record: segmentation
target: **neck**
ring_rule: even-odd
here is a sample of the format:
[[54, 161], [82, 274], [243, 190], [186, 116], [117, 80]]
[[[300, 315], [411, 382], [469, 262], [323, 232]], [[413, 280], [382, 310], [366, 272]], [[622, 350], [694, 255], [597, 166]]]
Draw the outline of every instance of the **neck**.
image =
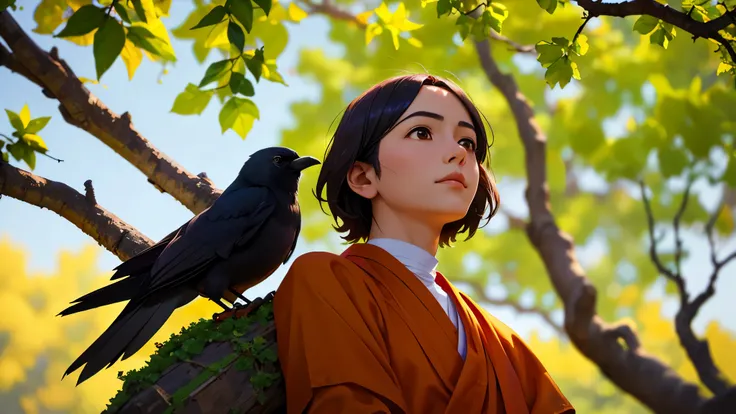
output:
[[419, 215], [406, 212], [398, 212], [382, 203], [373, 203], [373, 221], [368, 239], [387, 238], [400, 240], [414, 245], [425, 250], [433, 256], [437, 254], [442, 225], [430, 224]]

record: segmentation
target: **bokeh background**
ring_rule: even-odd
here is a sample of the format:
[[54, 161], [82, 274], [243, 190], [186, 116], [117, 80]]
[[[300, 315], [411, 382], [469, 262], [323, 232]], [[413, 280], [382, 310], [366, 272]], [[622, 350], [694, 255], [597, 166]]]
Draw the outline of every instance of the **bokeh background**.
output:
[[[115, 112], [130, 111], [136, 129], [191, 173], [205, 172], [222, 189], [232, 180], [248, 155], [259, 148], [280, 144], [322, 158], [333, 121], [348, 102], [373, 83], [406, 72], [429, 72], [453, 79], [470, 94], [494, 126], [492, 165], [501, 193], [504, 211], [472, 240], [440, 252], [440, 269], [470, 292], [474, 283], [486, 287], [475, 295], [494, 314], [524, 336], [580, 413], [637, 413], [648, 411], [606, 380], [594, 365], [579, 354], [561, 331], [562, 311], [544, 268], [515, 219], [525, 219], [528, 213], [524, 198], [524, 156], [513, 118], [503, 97], [493, 89], [480, 68], [472, 42], [461, 42], [450, 19], [437, 19], [434, 5], [423, 9], [419, 1], [405, 1], [411, 20], [426, 25], [411, 33], [422, 47], [402, 39], [396, 51], [388, 34], [380, 35], [366, 47], [364, 32], [352, 24], [317, 14], [291, 16], [260, 27], [286, 84], [259, 81], [254, 99], [261, 116], [244, 140], [231, 130], [222, 133], [217, 119], [222, 104], [213, 98], [201, 115], [184, 116], [171, 112], [172, 104], [188, 83], [198, 83], [207, 65], [222, 55], [205, 47], [207, 36], [186, 31], [205, 5], [200, 1], [172, 0], [163, 22], [174, 32], [170, 40], [179, 60], [166, 69], [146, 58], [129, 81], [127, 68], [119, 58], [99, 83], [86, 86]], [[537, 119], [549, 137], [548, 171], [554, 212], [561, 228], [574, 236], [580, 262], [598, 289], [598, 313], [608, 321], [626, 319], [636, 329], [646, 350], [666, 362], [687, 379], [697, 383], [696, 373], [678, 343], [672, 319], [679, 305], [674, 287], [659, 275], [649, 259], [646, 218], [635, 179], [643, 176], [654, 194], [653, 209], [664, 225], [671, 220], [681, 198], [693, 137], [715, 136], [704, 155], [714, 180], [697, 179], [682, 232], [687, 252], [682, 268], [690, 289], [697, 294], [705, 287], [711, 268], [703, 224], [719, 204], [726, 188], [723, 177], [733, 144], [734, 118], [720, 102], [735, 102], [736, 96], [725, 75], [715, 76], [718, 60], [709, 44], [681, 35], [670, 41], [666, 50], [631, 30], [634, 19], [603, 19], [590, 22], [586, 30], [592, 48], [579, 63], [583, 79], [551, 90], [534, 53], [513, 53], [505, 44], [493, 42], [495, 56], [503, 71], [512, 72], [537, 112]], [[122, 306], [113, 306], [65, 318], [55, 316], [70, 300], [106, 283], [119, 260], [61, 217], [5, 196], [0, 203], [0, 413], [98, 413], [121, 386], [116, 373], [143, 365], [154, 345], [193, 320], [211, 315], [218, 308], [202, 299], [176, 312], [155, 338], [136, 355], [75, 388], [76, 376], [60, 379], [68, 364], [110, 323]], [[33, 117], [53, 116], [41, 135], [61, 164], [40, 156], [34, 173], [69, 185], [82, 192], [85, 180], [92, 179], [98, 203], [152, 239], [160, 239], [193, 215], [177, 201], [155, 189], [140, 172], [91, 135], [63, 121], [55, 100], [45, 98], [36, 85], [0, 66], [0, 107], [18, 112], [27, 104]], [[696, 332], [709, 340], [717, 365], [732, 379], [736, 378], [735, 264], [723, 268], [715, 297], [705, 305], [694, 323]], [[555, 36], [572, 36], [580, 23], [580, 10], [569, 5], [551, 17], [531, 0], [507, 3], [511, 16], [504, 24], [503, 35], [526, 45]], [[54, 47], [79, 76], [95, 79], [92, 48], [31, 31], [49, 24], [33, 17], [38, 1], [21, 1], [13, 16], [44, 50]], [[341, 251], [344, 247], [312, 197], [317, 169], [308, 171], [300, 184], [305, 226], [295, 257], [308, 250]], [[718, 211], [719, 253], [735, 250], [733, 203]], [[289, 264], [246, 295], [262, 296], [278, 286]], [[377, 7], [380, 2], [341, 2], [337, 5], [355, 14]], [[0, 132], [10, 134], [11, 124], [0, 116]], [[661, 245], [672, 252], [670, 232]], [[42, 0], [47, 7], [66, 2]]]

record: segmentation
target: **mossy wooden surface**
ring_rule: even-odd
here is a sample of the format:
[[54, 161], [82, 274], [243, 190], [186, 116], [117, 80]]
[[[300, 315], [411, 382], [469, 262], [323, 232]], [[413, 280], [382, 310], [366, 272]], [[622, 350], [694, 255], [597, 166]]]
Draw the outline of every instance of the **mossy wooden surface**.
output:
[[118, 374], [123, 383], [122, 389], [111, 400], [103, 414], [172, 414], [206, 414], [275, 413], [284, 411], [284, 398], [283, 383], [277, 359], [276, 340], [272, 309], [273, 292], [265, 298], [256, 300], [247, 317], [226, 319], [220, 322], [210, 319], [202, 319], [191, 324], [162, 344], [157, 344], [158, 349], [143, 368]]

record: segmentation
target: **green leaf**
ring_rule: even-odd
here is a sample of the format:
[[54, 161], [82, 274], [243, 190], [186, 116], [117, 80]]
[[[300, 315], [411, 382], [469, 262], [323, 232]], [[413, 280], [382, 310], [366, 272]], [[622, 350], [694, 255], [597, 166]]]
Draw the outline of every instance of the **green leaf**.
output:
[[[437, 16], [438, 18], [446, 14], [449, 14], [452, 10], [452, 5], [451, 0], [438, 0], [437, 3]], [[460, 16], [466, 16], [464, 15], [460, 14], [462, 15]]]
[[261, 76], [264, 62], [263, 52], [263, 48], [262, 48], [255, 51], [255, 53], [253, 57], [245, 60], [246, 65], [248, 69], [253, 75], [257, 82], [259, 81]]
[[553, 14], [556, 9], [557, 5], [557, 0], [537, 0], [537, 2], [542, 9], [546, 10], [549, 14]]
[[227, 34], [229, 42], [238, 50], [239, 54], [242, 54], [245, 44], [245, 35], [241, 27], [237, 23], [230, 21], [228, 25]]
[[219, 5], [214, 8], [207, 14], [193, 27], [189, 30], [192, 30], [217, 24], [222, 22], [227, 13], [225, 7]]
[[543, 41], [538, 43], [535, 47], [536, 50], [539, 54], [537, 59], [543, 67], [547, 67], [557, 61], [562, 57], [564, 52], [563, 48], [558, 45]]
[[560, 47], [566, 48], [569, 46], [570, 42], [567, 38], [563, 37], [552, 37], [552, 42], [557, 45], [562, 46]]
[[2, 160], [7, 163], [9, 162], [9, 154], [8, 152], [4, 152], [0, 155], [2, 155]]
[[570, 59], [565, 56], [557, 60], [549, 66], [545, 74], [545, 78], [548, 84], [552, 87], [558, 83], [562, 89], [568, 84], [573, 76], [573, 70]]
[[242, 24], [246, 31], [246, 32], [250, 33], [253, 26], [253, 6], [250, 0], [230, 0], [230, 11], [233, 16]]
[[24, 131], [24, 126], [22, 121], [19, 115], [16, 113], [7, 109], [5, 109], [6, 113], [11, 124], [16, 130], [20, 132]]
[[39, 117], [31, 120], [27, 126], [24, 131], [25, 133], [34, 134], [38, 133], [41, 130], [47, 125], [51, 118], [52, 117]]
[[123, 49], [126, 41], [125, 31], [122, 25], [114, 18], [107, 18], [98, 31], [94, 34], [93, 52], [95, 59], [95, 63], [97, 78], [99, 81], [102, 76], [112, 65], [118, 57]]
[[650, 44], [656, 44], [661, 46], [665, 49], [667, 49], [669, 42], [671, 38], [671, 34], [660, 25], [650, 36]]
[[728, 164], [721, 179], [726, 183], [732, 188], [736, 188], [736, 150], [732, 150], [728, 160]]
[[195, 85], [189, 82], [184, 91], [179, 94], [175, 99], [171, 112], [183, 115], [199, 115], [206, 109], [213, 95], [213, 91], [202, 91]]
[[219, 115], [219, 120], [223, 133], [229, 129], [235, 131], [244, 140], [248, 133], [251, 129], [255, 120], [259, 118], [259, 111], [256, 105], [250, 99], [235, 97], [231, 97], [222, 108]]
[[147, 19], [143, 5], [141, 0], [132, 0], [133, 6], [136, 13], [142, 22], [147, 23]]
[[0, 12], [4, 11], [5, 9], [10, 8], [14, 11], [18, 8], [15, 4], [16, 0], [0, 0]]
[[229, 82], [230, 88], [233, 94], [241, 93], [241, 94], [249, 97], [254, 96], [255, 93], [253, 84], [249, 80], [244, 77], [243, 73], [233, 71], [231, 75]]
[[262, 76], [263, 78], [273, 82], [280, 83], [286, 86], [289, 86], [285, 82], [282, 76], [278, 71], [275, 63], [265, 63], [266, 68]]
[[116, 12], [121, 19], [125, 22], [130, 24], [131, 22], [130, 18], [126, 10], [122, 5], [121, 1], [116, 1], [113, 5], [114, 8]]
[[264, 12], [267, 16], [269, 15], [272, 5], [272, 0], [253, 0]]
[[89, 4], [81, 7], [70, 17], [64, 29], [54, 37], [63, 37], [82, 36], [91, 32], [102, 24], [106, 16], [104, 9]]
[[34, 170], [36, 166], [36, 152], [29, 148], [27, 148], [24, 153], [23, 159], [32, 171], [33, 170]]
[[633, 30], [638, 32], [643, 35], [646, 35], [650, 33], [658, 26], [659, 20], [658, 18], [647, 15], [641, 15], [637, 20], [633, 26]]
[[157, 37], [156, 35], [146, 28], [141, 26], [132, 26], [128, 28], [127, 37], [134, 45], [147, 51], [168, 61], [176, 61], [176, 57], [171, 49], [164, 40]]
[[682, 150], [668, 146], [669, 147], [660, 148], [657, 154], [659, 163], [660, 171], [663, 177], [668, 178], [680, 175], [689, 164], [689, 161], [686, 155]]
[[206, 85], [219, 79], [228, 71], [232, 68], [232, 62], [228, 59], [218, 61], [211, 64], [207, 69], [204, 76], [199, 84], [200, 88]]
[[502, 30], [502, 24], [505, 19], [503, 15], [492, 13], [490, 9], [486, 8], [482, 15], [482, 19], [484, 24], [494, 30], [495, 32], [500, 33]]

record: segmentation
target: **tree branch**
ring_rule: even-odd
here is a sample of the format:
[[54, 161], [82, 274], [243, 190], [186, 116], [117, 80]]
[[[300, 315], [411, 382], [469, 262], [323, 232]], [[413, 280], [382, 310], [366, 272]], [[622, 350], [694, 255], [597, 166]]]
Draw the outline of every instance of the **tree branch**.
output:
[[524, 306], [517, 302], [504, 299], [493, 299], [486, 294], [484, 286], [478, 281], [461, 279], [457, 281], [468, 284], [473, 290], [478, 298], [483, 303], [496, 306], [508, 306], [512, 308], [518, 313], [523, 314], [535, 315], [539, 317], [551, 328], [560, 335], [566, 335], [563, 327], [553, 320], [550, 314], [544, 310], [531, 306]]
[[7, 163], [0, 161], [0, 195], [5, 195], [30, 204], [53, 211], [66, 219], [95, 240], [102, 246], [124, 261], [153, 244], [153, 242], [134, 228], [97, 204], [90, 203], [86, 197], [67, 185], [62, 183], [49, 180], [12, 166]]
[[127, 112], [119, 115], [113, 112], [88, 90], [63, 60], [59, 59], [55, 47], [49, 53], [45, 52], [26, 34], [7, 10], [0, 13], [0, 35], [6, 42], [13, 54], [3, 47], [0, 51], [0, 63], [44, 88], [44, 95], [58, 99], [60, 112], [66, 121], [92, 134], [141, 171], [158, 188], [168, 193], [196, 214], [208, 207], [219, 196], [220, 191], [204, 180], [189, 172], [156, 148], [135, 129]]
[[715, 294], [714, 286], [720, 271], [728, 262], [736, 257], [736, 251], [720, 262], [716, 256], [713, 232], [713, 226], [723, 204], [719, 204], [706, 226], [706, 231], [710, 246], [713, 269], [706, 289], [691, 302], [686, 287], [686, 283], [681, 271], [682, 245], [682, 240], [680, 232], [680, 222], [687, 206], [693, 179], [689, 179], [684, 192], [682, 201], [673, 221], [675, 244], [675, 270], [668, 269], [662, 262], [657, 252], [657, 241], [654, 236], [655, 219], [646, 192], [644, 183], [640, 181], [640, 188], [648, 223], [650, 239], [650, 257], [660, 273], [677, 285], [680, 301], [680, 307], [675, 317], [675, 329], [681, 344], [696, 370], [701, 381], [717, 396], [723, 395], [727, 393], [731, 384], [716, 365], [712, 357], [707, 340], [697, 338], [692, 328], [692, 322], [705, 302]]
[[[696, 385], [685, 381], [669, 367], [642, 349], [636, 335], [631, 328], [624, 324], [612, 325], [602, 320], [595, 312], [597, 291], [585, 274], [576, 258], [573, 239], [557, 227], [549, 203], [549, 192], [546, 174], [546, 137], [535, 120], [533, 110], [525, 97], [519, 90], [513, 76], [501, 73], [490, 52], [489, 41], [475, 43], [481, 65], [489, 80], [507, 100], [513, 113], [525, 151], [528, 183], [526, 193], [526, 198], [530, 213], [530, 221], [527, 228], [528, 236], [543, 261], [552, 282], [565, 307], [565, 328], [573, 344], [589, 359], [597, 365], [612, 382], [657, 413], [695, 413], [704, 401]], [[626, 345], [622, 345], [619, 339], [623, 339]]]
[[[334, 19], [353, 23], [362, 29], [366, 28], [366, 23], [357, 19], [355, 15], [341, 9], [333, 4], [331, 0], [323, 0], [318, 3], [312, 0], [302, 0], [307, 10], [311, 14], [322, 14]], [[537, 53], [534, 45], [523, 45], [512, 40], [492, 30], [491, 30], [488, 36], [492, 39], [507, 44], [510, 50], [516, 51], [520, 53], [529, 54], [535, 54]]]
[[601, 16], [624, 17], [631, 16], [648, 15], [659, 19], [682, 29], [693, 35], [693, 40], [703, 38], [716, 40], [726, 48], [734, 62], [736, 62], [736, 53], [730, 43], [717, 32], [726, 28], [730, 25], [736, 23], [736, 10], [727, 10], [722, 16], [707, 22], [700, 22], [691, 18], [689, 14], [675, 9], [666, 4], [660, 3], [654, 0], [631, 0], [618, 3], [604, 2], [597, 0], [578, 0], [577, 2], [580, 7], [587, 11], [589, 18]]

